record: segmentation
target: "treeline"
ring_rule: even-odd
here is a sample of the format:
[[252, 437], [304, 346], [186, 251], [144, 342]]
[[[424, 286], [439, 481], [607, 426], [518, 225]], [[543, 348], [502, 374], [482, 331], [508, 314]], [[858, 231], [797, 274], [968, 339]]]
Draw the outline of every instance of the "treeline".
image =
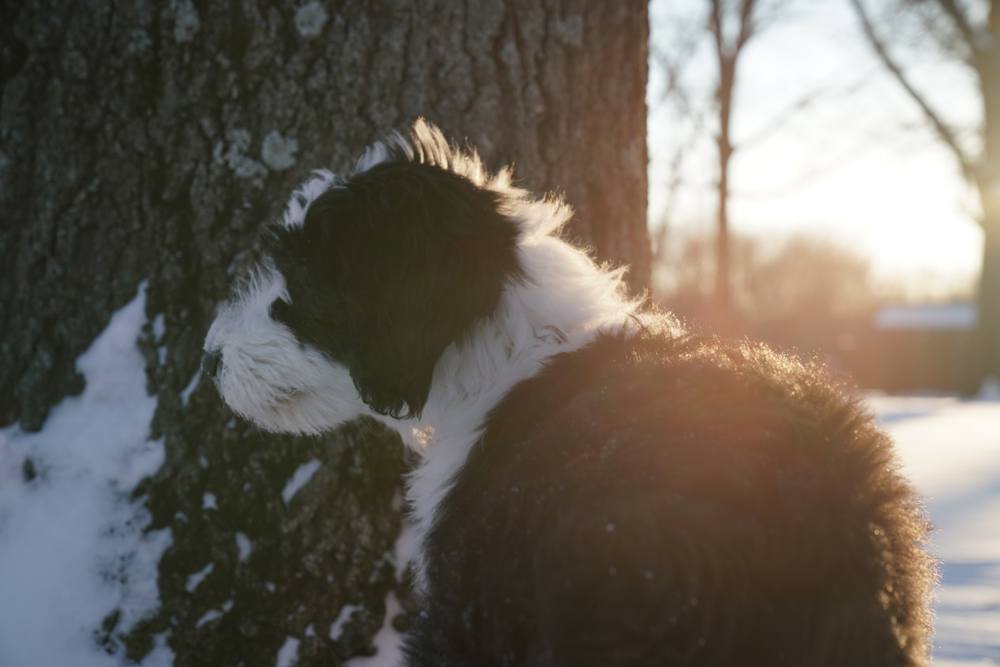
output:
[[972, 290], [959, 287], [932, 295], [876, 274], [870, 258], [842, 242], [801, 234], [777, 240], [743, 234], [733, 236], [730, 257], [732, 299], [730, 314], [717, 313], [715, 296], [715, 237], [709, 233], [676, 233], [657, 238], [653, 288], [654, 300], [696, 329], [761, 340], [781, 349], [824, 360], [834, 368], [850, 372], [846, 360], [855, 358], [857, 349], [873, 335], [875, 316], [882, 307], [893, 305], [939, 303], [972, 300]]

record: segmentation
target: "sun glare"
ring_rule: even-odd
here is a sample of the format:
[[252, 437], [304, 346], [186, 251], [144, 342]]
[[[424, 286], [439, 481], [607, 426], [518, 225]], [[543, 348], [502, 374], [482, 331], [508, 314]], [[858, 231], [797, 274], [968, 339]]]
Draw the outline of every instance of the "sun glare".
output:
[[[872, 60], [848, 7], [810, 5], [801, 15], [775, 27], [749, 51], [741, 65], [735, 128], [737, 149], [732, 162], [730, 211], [733, 228], [768, 243], [801, 233], [830, 239], [868, 256], [878, 277], [918, 296], [943, 297], [971, 293], [980, 266], [982, 237], [976, 221], [980, 213], [977, 200], [962, 178], [955, 159], [928, 130], [918, 110]], [[666, 185], [673, 177], [671, 161], [686, 129], [663, 101], [658, 79], [664, 75], [655, 57], [651, 61], [649, 140], [650, 146], [650, 225], [660, 225], [667, 210], [671, 227], [712, 230], [716, 208], [714, 145], [711, 127], [686, 158], [680, 174], [682, 187], [668, 193]], [[940, 68], [922, 71], [922, 83], [950, 89], [949, 113], [962, 120], [975, 119], [978, 100], [963, 82]], [[652, 16], [653, 44], [666, 37], [674, 6], [654, 1]], [[781, 113], [814, 90], [821, 99], [785, 116]], [[703, 61], [692, 66], [706, 77], [714, 76], [712, 68]], [[780, 121], [759, 142], [756, 136], [776, 118]], [[841, 88], [851, 93], [830, 94]], [[994, 191], [1000, 200], [1000, 184]]]

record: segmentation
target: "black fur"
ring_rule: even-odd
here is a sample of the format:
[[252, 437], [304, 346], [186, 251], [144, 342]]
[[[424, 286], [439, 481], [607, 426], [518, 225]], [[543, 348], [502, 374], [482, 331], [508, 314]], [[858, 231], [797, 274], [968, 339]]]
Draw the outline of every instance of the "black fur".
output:
[[[819, 370], [755, 346], [732, 346], [672, 332], [645, 313], [646, 332], [630, 338], [605, 333], [583, 349], [553, 358], [540, 374], [516, 386], [495, 409], [440, 507], [426, 541], [427, 596], [405, 650], [413, 667], [549, 665], [896, 667], [926, 665], [929, 632], [928, 599], [934, 568], [921, 547], [927, 529], [914, 494], [895, 468], [890, 442], [861, 408]], [[441, 142], [421, 146], [415, 132], [414, 159], [396, 148], [393, 159], [338, 183], [313, 202], [301, 228], [274, 228], [267, 249], [287, 284], [291, 302], [274, 302], [271, 314], [306, 342], [346, 365], [363, 399], [379, 413], [400, 417], [419, 413], [427, 399], [433, 368], [443, 350], [495, 310], [504, 284], [519, 277], [516, 223], [505, 215], [512, 202], [441, 167], [421, 163], [422, 156], [444, 154]]]
[[278, 301], [272, 307], [272, 316], [290, 327], [300, 340], [316, 346], [347, 366], [363, 400], [377, 412], [398, 417], [418, 415], [426, 401], [434, 365], [446, 346], [466, 334], [477, 321], [494, 311], [504, 283], [520, 274], [516, 256], [517, 224], [500, 213], [499, 196], [444, 168], [401, 160], [382, 164], [330, 188], [313, 202], [301, 228], [274, 228], [266, 248], [286, 280], [291, 302]]
[[598, 665], [883, 667], [925, 665], [929, 630], [927, 600], [934, 569], [921, 547], [927, 529], [914, 494], [896, 469], [889, 439], [874, 426], [869, 415], [818, 370], [755, 346], [730, 347], [693, 337], [650, 331], [634, 339], [605, 335], [581, 351], [556, 357], [541, 374], [517, 386], [491, 414], [485, 432], [443, 503], [427, 543], [428, 598], [407, 646], [409, 665], [435, 667], [482, 665]]

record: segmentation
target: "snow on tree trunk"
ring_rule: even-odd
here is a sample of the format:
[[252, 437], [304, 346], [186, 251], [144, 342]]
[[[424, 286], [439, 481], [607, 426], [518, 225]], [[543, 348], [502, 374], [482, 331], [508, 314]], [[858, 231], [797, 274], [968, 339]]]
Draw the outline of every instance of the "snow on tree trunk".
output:
[[159, 564], [160, 611], [123, 637], [112, 609], [95, 637], [113, 652], [122, 640], [129, 657], [139, 659], [164, 632], [179, 665], [272, 664], [282, 648], [295, 647], [300, 664], [334, 665], [353, 655], [370, 653], [391, 590], [410, 605], [392, 559], [400, 528], [401, 480], [407, 464], [399, 441], [369, 423], [357, 423], [324, 438], [300, 439], [267, 436], [232, 417], [198, 373], [202, 337], [231, 280], [253, 259], [256, 232], [279, 214], [288, 193], [316, 167], [344, 168], [368, 140], [421, 114], [478, 147], [489, 165], [515, 162], [516, 174], [529, 189], [563, 191], [578, 213], [567, 233], [592, 246], [602, 259], [631, 264], [634, 287], [647, 282], [645, 100], [648, 17], [642, 0], [436, 0], [390, 3], [377, 9], [363, 2], [281, 4], [249, 0], [72, 4], [31, 1], [4, 4], [0, 18], [0, 311], [0, 422], [36, 431], [55, 402], [83, 388], [73, 362], [143, 281], [148, 281], [143, 349], [149, 390], [158, 399], [150, 436], [165, 443], [166, 463], [135, 491], [150, 507], [153, 528], [170, 528], [174, 540]]

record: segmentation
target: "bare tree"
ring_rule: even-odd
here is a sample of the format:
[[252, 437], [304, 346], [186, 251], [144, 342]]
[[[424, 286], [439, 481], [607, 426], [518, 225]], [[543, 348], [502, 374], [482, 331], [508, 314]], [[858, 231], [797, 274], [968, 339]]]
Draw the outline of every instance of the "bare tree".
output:
[[935, 43], [943, 56], [962, 64], [969, 72], [981, 97], [981, 124], [973, 130], [973, 141], [969, 141], [943, 111], [948, 102], [917, 86], [904, 60], [894, 53], [892, 41], [900, 34], [897, 30], [881, 29], [863, 0], [850, 0], [868, 43], [885, 68], [921, 112], [936, 136], [950, 150], [963, 176], [977, 192], [981, 213], [978, 222], [983, 232], [982, 267], [978, 291], [979, 327], [978, 373], [981, 378], [1000, 377], [1000, 0], [983, 2], [984, 18], [976, 21], [971, 6], [958, 0], [905, 0], [895, 9], [918, 15], [924, 47]]
[[734, 7], [725, 5], [723, 0], [710, 0], [709, 30], [712, 34], [719, 77], [716, 93], [718, 117], [718, 132], [716, 137], [718, 152], [718, 190], [715, 297], [717, 314], [723, 324], [730, 320], [732, 305], [732, 289], [730, 275], [730, 229], [729, 210], [730, 188], [730, 165], [734, 150], [731, 133], [737, 70], [744, 48], [755, 32], [754, 17], [757, 0], [742, 0]]
[[[712, 307], [707, 314], [713, 326], [722, 331], [732, 331], [734, 324], [730, 207], [732, 196], [731, 167], [734, 156], [742, 147], [766, 140], [791, 115], [808, 106], [808, 100], [797, 101], [740, 143], [733, 136], [733, 121], [738, 109], [739, 68], [749, 43], [781, 13], [786, 3], [781, 0], [705, 0], [704, 13], [697, 16], [698, 27], [684, 26], [670, 47], [658, 49], [655, 54], [665, 74], [664, 97], [673, 104], [689, 135], [688, 140], [678, 143], [670, 160], [670, 179], [667, 185], [667, 195], [674, 195], [684, 186], [680, 176], [685, 162], [702, 135], [712, 132], [714, 143], [714, 160], [717, 167], [717, 180], [713, 185], [716, 201], [713, 290]], [[711, 59], [718, 75], [710, 92], [711, 100], [706, 100], [684, 83], [684, 71], [704, 38], [710, 43]], [[666, 231], [662, 229], [658, 236], [659, 246], [664, 244]]]
[[[366, 422], [308, 441], [268, 436], [232, 418], [208, 384], [197, 382], [201, 343], [218, 301], [251, 253], [259, 229], [278, 215], [291, 189], [317, 167], [345, 168], [368, 140], [424, 114], [458, 140], [468, 137], [491, 166], [513, 161], [522, 184], [535, 190], [562, 189], [578, 214], [567, 233], [591, 245], [602, 259], [631, 265], [634, 286], [647, 281], [645, 99], [648, 22], [645, 2], [589, 0], [437, 0], [390, 3], [304, 1], [293, 5], [256, 0], [89, 3], [1, 0], [0, 5], [0, 268], [0, 424], [19, 423], [26, 431], [42, 428], [51, 405], [83, 388], [73, 362], [142, 281], [148, 285], [144, 337], [149, 391], [159, 398], [150, 436], [165, 442], [166, 463], [135, 492], [150, 508], [154, 528], [170, 528], [174, 539], [159, 565], [160, 612], [123, 637], [119, 616], [111, 613], [97, 635], [107, 648], [138, 660], [164, 635], [180, 665], [271, 664], [286, 636], [300, 637], [299, 664], [331, 665], [373, 650], [371, 640], [383, 623], [386, 595], [401, 586], [389, 557], [400, 526], [399, 490], [406, 463], [397, 440]], [[299, 466], [315, 458], [323, 465], [291, 503], [282, 502], [281, 488]], [[335, 638], [326, 629], [348, 603], [358, 608]], [[214, 567], [197, 591], [186, 591], [185, 579], [210, 564]], [[254, 541], [249, 556], [237, 549], [240, 533]], [[206, 492], [218, 500], [216, 509], [202, 510]]]

